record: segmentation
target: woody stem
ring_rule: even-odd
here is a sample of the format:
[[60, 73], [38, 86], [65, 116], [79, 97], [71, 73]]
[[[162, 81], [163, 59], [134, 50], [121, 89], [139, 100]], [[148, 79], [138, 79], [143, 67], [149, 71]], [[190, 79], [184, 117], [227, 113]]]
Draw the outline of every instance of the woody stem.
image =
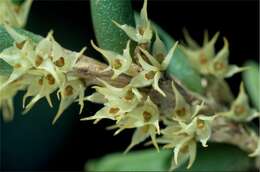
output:
[[[219, 116], [213, 121], [212, 130], [212, 134], [210, 140], [213, 142], [226, 143], [234, 145], [249, 153], [251, 153], [255, 150], [257, 145], [257, 141], [245, 128], [242, 124], [232, 122], [221, 116]], [[201, 97], [191, 92], [187, 89], [175, 78], [171, 77], [166, 77], [168, 78], [163, 78], [160, 82], [160, 86], [164, 91], [168, 97], [163, 97], [156, 90], [147, 91], [147, 93], [151, 98], [158, 106], [162, 115], [169, 113], [170, 109], [175, 106], [174, 95], [172, 91], [171, 86], [172, 81], [176, 83], [177, 88], [189, 103], [203, 99], [205, 106], [204, 111], [212, 115], [216, 113], [225, 109], [225, 106], [217, 102], [208, 101], [207, 98], [201, 96]], [[123, 87], [129, 83], [132, 77], [131, 76], [123, 75], [114, 80], [111, 79], [113, 72], [111, 71], [103, 71], [109, 66], [92, 58], [86, 56], [82, 56], [78, 61], [74, 68], [73, 74], [81, 77], [84, 81], [87, 87], [93, 85], [101, 85], [100, 81], [96, 79], [99, 78], [109, 83], [114, 86], [119, 87]], [[131, 70], [139, 70], [137, 66], [133, 65]]]

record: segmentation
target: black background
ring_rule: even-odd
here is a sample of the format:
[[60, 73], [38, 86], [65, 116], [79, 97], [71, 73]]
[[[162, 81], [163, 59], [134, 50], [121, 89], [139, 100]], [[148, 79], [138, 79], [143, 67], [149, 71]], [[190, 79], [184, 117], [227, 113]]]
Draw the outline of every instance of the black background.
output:
[[[39, 109], [49, 107], [45, 105], [38, 106], [33, 110], [33, 114], [27, 117], [20, 117], [20, 110], [17, 111], [15, 122], [8, 124], [1, 122], [2, 134], [2, 141], [1, 158], [2, 170], [58, 170], [69, 171], [82, 170], [86, 161], [89, 159], [97, 158], [108, 153], [119, 151], [123, 151], [130, 142], [132, 131], [127, 131], [117, 136], [113, 137], [113, 132], [104, 130], [106, 126], [111, 123], [106, 121], [101, 122], [97, 125], [93, 125], [92, 122], [79, 122], [78, 107], [76, 106], [71, 107], [65, 115], [59, 120], [55, 126], [48, 125], [44, 126], [42, 123], [51, 123], [52, 116], [48, 111]], [[218, 31], [229, 40], [231, 53], [229, 62], [241, 65], [248, 59], [258, 60], [259, 55], [259, 6], [258, 1], [180, 1], [174, 1], [150, 0], [148, 3], [148, 12], [149, 18], [156, 22], [176, 39], [183, 39], [182, 29], [186, 27], [195, 39], [202, 41], [203, 37], [203, 30], [208, 29], [211, 37]], [[54, 35], [57, 41], [67, 48], [78, 51], [84, 46], [88, 46], [87, 55], [96, 55], [90, 45], [90, 40], [94, 39], [89, 6], [89, 1], [35, 1], [33, 4], [27, 29], [35, 33], [42, 35], [46, 35], [50, 29], [55, 30]], [[40, 139], [55, 139], [52, 142], [56, 144], [55, 153], [49, 154], [45, 158], [44, 163], [35, 163], [49, 148], [46, 144], [42, 144], [31, 138]], [[59, 137], [55, 130], [60, 130], [66, 125], [65, 120], [70, 120], [68, 125], [72, 126], [69, 128], [65, 138], [62, 142], [54, 141]], [[94, 114], [98, 107], [97, 105], [87, 103], [83, 112], [83, 116]], [[241, 77], [238, 75], [229, 81], [235, 94], [237, 93], [239, 84]], [[46, 113], [45, 115], [50, 117], [43, 122], [32, 116], [40, 113]], [[134, 9], [139, 11], [142, 6], [142, 1], [133, 1]], [[27, 127], [21, 127], [30, 130], [29, 134], [18, 129], [22, 125]], [[28, 123], [29, 118], [33, 118], [34, 127], [29, 127]], [[223, 44], [222, 39], [218, 39], [217, 48], [221, 48]], [[56, 133], [48, 138], [44, 138], [45, 132], [45, 128], [47, 133]], [[22, 106], [18, 97], [16, 101], [16, 106]], [[11, 151], [20, 150], [10, 155]], [[15, 135], [20, 135], [19, 139], [15, 138]], [[135, 149], [143, 148], [141, 145]], [[8, 130], [15, 130], [13, 133]]]

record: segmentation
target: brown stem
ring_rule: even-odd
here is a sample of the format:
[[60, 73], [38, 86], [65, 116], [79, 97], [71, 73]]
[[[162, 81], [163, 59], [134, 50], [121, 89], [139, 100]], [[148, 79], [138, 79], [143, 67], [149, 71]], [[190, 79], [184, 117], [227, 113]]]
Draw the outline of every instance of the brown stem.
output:
[[[213, 100], [210, 100], [205, 97], [196, 94], [191, 92], [186, 88], [175, 78], [168, 78], [166, 77], [160, 80], [160, 86], [164, 91], [168, 97], [164, 97], [154, 90], [148, 90], [147, 95], [149, 95], [154, 102], [159, 106], [161, 114], [168, 114], [172, 111], [175, 106], [175, 102], [174, 95], [171, 85], [172, 81], [174, 81], [177, 88], [185, 98], [191, 104], [196, 101], [205, 101], [205, 107], [203, 111], [210, 115], [213, 115], [217, 112], [221, 111], [226, 110], [225, 106]], [[249, 153], [253, 152], [256, 148], [257, 144], [257, 140], [246, 130], [242, 124], [238, 124], [227, 120], [226, 118], [219, 116], [214, 120], [212, 128], [212, 135], [210, 139], [213, 142], [218, 142], [232, 144], [237, 146], [243, 150]], [[104, 71], [108, 66], [105, 64], [86, 56], [82, 56], [76, 64], [72, 73], [80, 77], [85, 81], [86, 87], [92, 85], [102, 85], [97, 78], [99, 78], [106, 81], [112, 85], [118, 87], [123, 87], [128, 84], [132, 77], [127, 75], [121, 75], [114, 80], [111, 79], [113, 72], [111, 71]], [[132, 65], [129, 73], [134, 77], [141, 69], [136, 65]]]
[[83, 79], [84, 79], [86, 86], [86, 87], [92, 85], [100, 85], [100, 82], [96, 79], [98, 78], [103, 80], [109, 83], [114, 86], [121, 87], [122, 87], [128, 84], [130, 80], [130, 77], [126, 75], [121, 75], [117, 78], [114, 80], [111, 79], [113, 73], [112, 71], [108, 71], [104, 72], [104, 68], [105, 70], [108, 66], [107, 65], [96, 60], [87, 56], [82, 56], [75, 65], [73, 73]]
[[241, 124], [228, 121], [226, 118], [220, 116], [215, 119], [213, 124], [212, 131], [212, 135], [210, 139], [212, 142], [225, 143], [231, 144], [237, 146], [241, 149], [249, 153], [251, 153], [256, 149], [257, 145], [257, 138], [253, 136], [250, 132], [246, 130], [245, 126]]

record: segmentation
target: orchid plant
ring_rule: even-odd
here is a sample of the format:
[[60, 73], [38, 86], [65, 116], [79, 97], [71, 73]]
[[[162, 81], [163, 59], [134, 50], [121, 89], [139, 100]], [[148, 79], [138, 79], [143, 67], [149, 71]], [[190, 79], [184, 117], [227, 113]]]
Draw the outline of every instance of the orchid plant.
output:
[[[32, 0], [26, 0], [20, 4], [16, 4], [9, 0], [1, 0], [0, 5], [0, 29], [12, 38], [12, 44], [0, 51], [1, 66], [0, 71], [0, 106], [5, 122], [12, 121], [14, 114], [13, 98], [21, 89], [26, 91], [23, 98], [24, 113], [28, 112], [41, 99], [45, 97], [51, 108], [53, 104], [50, 96], [55, 91], [60, 102], [59, 108], [53, 120], [53, 124], [59, 119], [64, 111], [74, 102], [80, 105], [79, 114], [83, 109], [85, 100], [104, 105], [97, 113], [82, 117], [81, 121], [93, 119], [95, 124], [104, 119], [114, 120], [114, 124], [108, 128], [115, 129], [115, 135], [126, 129], [135, 129], [131, 142], [124, 152], [129, 152], [133, 147], [141, 143], [152, 144], [159, 151], [163, 149], [171, 149], [173, 152], [170, 170], [175, 170], [188, 160], [187, 168], [191, 168], [196, 158], [198, 144], [208, 148], [208, 141], [229, 143], [239, 147], [253, 157], [260, 156], [260, 142], [259, 133], [249, 126], [253, 119], [259, 120], [260, 114], [256, 107], [251, 106], [242, 81], [239, 94], [234, 98], [225, 79], [231, 77], [240, 72], [247, 72], [250, 68], [230, 65], [228, 61], [229, 55], [229, 44], [227, 38], [223, 38], [224, 44], [223, 48], [215, 53], [215, 44], [220, 34], [216, 33], [211, 40], [206, 31], [203, 43], [200, 47], [191, 37], [186, 30], [184, 31], [185, 43], [174, 42], [169, 48], [163, 40], [160, 32], [163, 32], [148, 18], [147, 9], [147, 0], [145, 0], [135, 27], [114, 19], [109, 21], [128, 38], [123, 49], [117, 50], [97, 45], [91, 40], [92, 47], [106, 59], [107, 64], [99, 62], [90, 57], [84, 55], [85, 48], [78, 52], [65, 49], [55, 40], [53, 31], [49, 32], [46, 37], [40, 37], [36, 40], [29, 34], [19, 29], [25, 25]], [[175, 65], [182, 65], [181, 60], [186, 60], [187, 64], [183, 66], [182, 70], [190, 71], [190, 77], [198, 78], [199, 87], [194, 89], [193, 85], [187, 84], [189, 79], [174, 73], [170, 68]], [[96, 91], [90, 95], [85, 95], [85, 90], [91, 86]], [[102, 45], [102, 38], [97, 34], [98, 43]], [[10, 72], [4, 72], [5, 66], [11, 68]], [[223, 91], [228, 94], [215, 94], [216, 91]], [[100, 2], [92, 0], [92, 4]], [[180, 52], [183, 59], [178, 58]], [[240, 141], [243, 137], [244, 141]]]

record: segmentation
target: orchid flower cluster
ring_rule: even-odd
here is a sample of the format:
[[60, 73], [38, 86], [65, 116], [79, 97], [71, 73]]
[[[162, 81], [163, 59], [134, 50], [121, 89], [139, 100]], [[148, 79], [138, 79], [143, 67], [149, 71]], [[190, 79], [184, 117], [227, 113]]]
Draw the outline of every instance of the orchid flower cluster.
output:
[[[153, 45], [153, 54], [150, 54], [147, 49], [136, 46], [141, 51], [137, 55], [137, 63], [140, 65], [141, 69], [135, 76], [133, 76], [129, 84], [122, 88], [117, 88], [110, 85], [104, 81], [100, 80], [104, 86], [94, 86], [97, 92], [87, 97], [87, 100], [106, 105], [94, 115], [81, 120], [94, 120], [97, 122], [102, 119], [109, 119], [114, 120], [116, 124], [111, 127], [117, 129], [115, 135], [125, 129], [132, 128], [137, 128], [133, 135], [131, 143], [127, 149], [126, 152], [130, 150], [134, 146], [145, 140], [146, 138], [150, 136], [155, 147], [159, 149], [156, 140], [156, 134], [160, 134], [160, 126], [159, 128], [160, 114], [159, 109], [156, 104], [152, 101], [150, 97], [146, 95], [142, 89], [151, 87], [163, 96], [166, 96], [159, 86], [159, 81], [163, 76], [164, 72], [169, 64], [177, 45], [176, 42], [167, 54], [162, 54], [164, 59], [160, 61], [153, 55], [161, 53], [160, 47], [164, 46], [158, 35], [156, 35], [156, 40]], [[116, 79], [120, 74], [130, 75], [131, 66], [134, 62], [130, 52], [130, 41], [128, 41], [122, 55], [111, 51], [99, 48], [92, 42], [93, 47], [107, 59], [109, 66], [106, 70], [113, 70], [114, 74], [111, 79]], [[115, 22], [117, 26], [124, 30], [131, 40], [136, 41], [140, 45], [146, 44], [150, 46], [153, 32], [148, 19], [146, 10], [147, 6], [147, 0], [145, 2], [141, 12], [141, 23], [136, 29], [126, 25], [122, 25], [122, 26]]]
[[32, 2], [32, 0], [25, 0], [21, 5], [13, 3], [11, 0], [1, 0], [0, 3], [0, 24], [8, 24], [12, 26], [19, 27], [23, 27], [26, 23], [26, 22], [29, 12]]
[[[84, 96], [85, 86], [80, 77], [70, 74], [78, 60], [83, 54], [85, 47], [79, 52], [65, 50], [60, 44], [56, 42], [52, 31], [38, 43], [19, 33], [9, 25], [18, 26], [23, 25], [28, 12], [31, 0], [27, 0], [23, 5], [19, 14], [4, 12], [0, 7], [0, 23], [5, 23], [5, 28], [14, 40], [13, 46], [0, 52], [0, 57], [14, 68], [10, 76], [0, 76], [0, 107], [3, 112], [3, 116], [6, 121], [12, 120], [14, 111], [13, 98], [18, 91], [27, 90], [22, 101], [26, 113], [41, 99], [45, 97], [52, 108], [51, 94], [57, 91], [57, 96], [60, 100], [60, 107], [52, 123], [57, 120], [67, 107], [74, 102], [78, 102], [80, 106], [80, 114], [83, 108], [85, 100], [105, 105], [93, 115], [80, 120], [92, 120], [96, 123], [103, 119], [109, 119], [116, 122], [110, 129], [116, 129], [115, 135], [126, 129], [135, 129], [130, 145], [126, 148], [126, 152], [138, 144], [145, 141], [150, 137], [152, 139], [147, 143], [152, 143], [159, 152], [159, 144], [164, 144], [163, 148], [172, 149], [174, 153], [171, 167], [171, 171], [188, 161], [188, 169], [195, 162], [197, 145], [200, 141], [203, 147], [208, 147], [207, 143], [211, 136], [213, 120], [220, 116], [234, 122], [247, 122], [260, 116], [259, 112], [249, 106], [249, 101], [242, 82], [240, 86], [240, 91], [237, 97], [225, 112], [208, 113], [203, 99], [199, 95], [195, 101], [188, 101], [181, 91], [177, 82], [172, 81], [171, 85], [172, 101], [174, 105], [167, 114], [161, 112], [161, 108], [154, 99], [158, 98], [163, 99], [168, 97], [170, 93], [162, 88], [162, 81], [167, 77], [165, 72], [174, 55], [175, 49], [179, 46], [194, 68], [203, 76], [212, 76], [220, 81], [246, 69], [228, 63], [229, 52], [228, 41], [224, 37], [224, 46], [219, 52], [215, 53], [215, 44], [219, 35], [218, 32], [210, 41], [206, 32], [202, 48], [191, 38], [186, 31], [184, 35], [188, 46], [175, 44], [168, 50], [148, 18], [147, 11], [147, 0], [145, 0], [140, 15], [140, 20], [135, 27], [113, 21], [118, 28], [122, 30], [128, 35], [129, 39], [122, 54], [100, 48], [91, 41], [93, 48], [104, 56], [108, 63], [108, 67], [102, 72], [113, 71], [112, 80], [116, 80], [122, 75], [130, 78], [129, 83], [123, 87], [116, 87], [101, 78], [96, 79], [102, 84], [93, 86], [95, 92], [88, 96]], [[258, 141], [257, 149], [249, 155], [256, 156], [260, 154], [260, 140], [258, 135], [252, 132], [253, 137]], [[136, 45], [134, 52], [131, 52], [130, 43], [135, 41]], [[138, 66], [138, 72], [132, 72], [133, 65]], [[149, 96], [151, 91], [156, 91], [157, 97]], [[11, 7], [8, 0], [0, 1]], [[29, 97], [30, 101], [26, 103]]]
[[230, 65], [228, 64], [229, 52], [229, 45], [228, 41], [225, 37], [223, 38], [224, 44], [223, 48], [217, 53], [215, 53], [215, 45], [219, 36], [219, 32], [216, 33], [210, 41], [209, 38], [207, 31], [205, 31], [203, 43], [203, 46], [201, 47], [192, 39], [186, 30], [184, 30], [184, 36], [187, 43], [187, 46], [183, 45], [181, 48], [183, 52], [188, 58], [188, 59], [195, 69], [199, 71], [202, 75], [212, 75], [220, 79], [227, 78], [233, 76], [233, 75], [246, 69], [245, 67], [239, 67], [235, 65]]
[[[81, 106], [80, 110], [82, 112], [85, 87], [80, 78], [68, 75], [77, 60], [84, 52], [85, 48], [80, 52], [75, 52], [67, 51], [56, 42], [53, 37], [53, 32], [49, 33], [46, 38], [42, 39], [39, 43], [35, 43], [29, 38], [20, 34], [8, 25], [4, 25], [7, 31], [15, 41], [13, 46], [4, 50], [0, 54], [0, 58], [7, 62], [7, 63], [13, 67], [13, 70], [9, 77], [1, 76], [0, 81], [1, 85], [0, 86], [0, 107], [2, 109], [5, 120], [12, 120], [14, 108], [12, 103], [14, 95], [20, 90], [27, 90], [23, 98], [23, 106], [25, 109], [24, 113], [30, 110], [34, 106], [36, 102], [45, 97], [52, 108], [53, 105], [50, 96], [54, 91], [58, 90], [57, 95], [61, 102], [57, 113], [53, 121], [53, 124], [55, 122], [67, 107], [79, 98], [78, 102]], [[28, 104], [26, 103], [27, 98], [31, 98]]]
[[[210, 41], [209, 40], [207, 31], [204, 35], [203, 46], [201, 47], [191, 38], [187, 30], [184, 30], [184, 36], [187, 42], [187, 46], [183, 45], [181, 47], [182, 51], [186, 54], [190, 62], [199, 73], [204, 77], [211, 76], [215, 77], [217, 81], [218, 80], [223, 82], [224, 78], [228, 78], [239, 72], [249, 69], [246, 67], [239, 67], [235, 65], [228, 65], [229, 51], [228, 41], [224, 37], [224, 45], [222, 49], [217, 53], [215, 53], [215, 46], [219, 33], [216, 33]], [[231, 120], [238, 122], [248, 122], [255, 118], [260, 117], [260, 113], [255, 110], [249, 106], [249, 102], [247, 94], [245, 92], [244, 85], [242, 82], [240, 85], [240, 89], [239, 93], [237, 97], [230, 106], [230, 110], [226, 112], [219, 112], [218, 115], [222, 115]]]
[[[150, 136], [154, 146], [159, 149], [157, 142], [165, 144], [164, 148], [174, 148], [174, 157], [172, 162], [171, 169], [174, 170], [189, 159], [188, 169], [192, 166], [196, 156], [196, 148], [197, 140], [201, 142], [203, 147], [207, 147], [207, 142], [211, 135], [211, 126], [214, 119], [217, 115], [222, 115], [232, 120], [239, 121], [247, 121], [251, 120], [255, 117], [259, 117], [259, 113], [249, 108], [248, 101], [242, 85], [238, 98], [234, 102], [230, 111], [217, 114], [205, 114], [201, 113], [204, 107], [203, 100], [199, 103], [191, 104], [186, 101], [183, 95], [179, 92], [174, 83], [172, 83], [172, 89], [175, 96], [175, 105], [172, 112], [164, 116], [160, 113], [160, 109], [145, 92], [143, 89], [151, 87], [164, 97], [168, 96], [159, 86], [159, 80], [164, 76], [164, 72], [170, 62], [176, 48], [177, 43], [166, 53], [166, 47], [149, 21], [147, 15], [147, 1], [145, 0], [140, 14], [141, 18], [135, 29], [125, 24], [121, 25], [115, 21], [113, 22], [128, 35], [131, 40], [137, 43], [135, 54], [138, 60], [135, 62], [130, 53], [130, 41], [127, 45], [122, 54], [117, 53], [99, 48], [92, 42], [93, 47], [107, 59], [109, 66], [106, 70], [113, 70], [114, 74], [111, 79], [116, 79], [120, 74], [129, 75], [132, 62], [140, 66], [142, 70], [135, 76], [133, 76], [129, 84], [122, 88], [116, 88], [104, 81], [100, 80], [104, 86], [94, 86], [96, 92], [86, 98], [88, 100], [97, 103], [104, 104], [104, 107], [93, 116], [81, 119], [84, 120], [95, 120], [95, 123], [103, 119], [110, 119], [115, 121], [115, 125], [109, 128], [117, 129], [115, 135], [125, 129], [132, 128], [136, 128], [130, 144], [126, 150], [126, 152], [136, 145], [144, 141]], [[181, 46], [182, 50], [188, 57], [191, 63], [204, 75], [212, 75], [220, 79], [232, 76], [232, 75], [245, 69], [233, 65], [229, 65], [228, 60], [229, 52], [227, 39], [223, 39], [225, 44], [222, 50], [215, 54], [214, 47], [218, 34], [217, 33], [211, 41], [205, 38], [204, 45], [200, 50], [198, 46], [193, 46], [194, 42], [191, 38], [186, 35], [188, 42], [192, 49]], [[161, 130], [159, 122], [161, 122], [167, 127]], [[244, 115], [237, 115], [236, 113], [239, 109]], [[156, 138], [156, 134], [162, 134], [162, 137]], [[153, 36], [155, 36], [155, 41], [152, 43]], [[239, 107], [235, 107], [237, 103]]]

